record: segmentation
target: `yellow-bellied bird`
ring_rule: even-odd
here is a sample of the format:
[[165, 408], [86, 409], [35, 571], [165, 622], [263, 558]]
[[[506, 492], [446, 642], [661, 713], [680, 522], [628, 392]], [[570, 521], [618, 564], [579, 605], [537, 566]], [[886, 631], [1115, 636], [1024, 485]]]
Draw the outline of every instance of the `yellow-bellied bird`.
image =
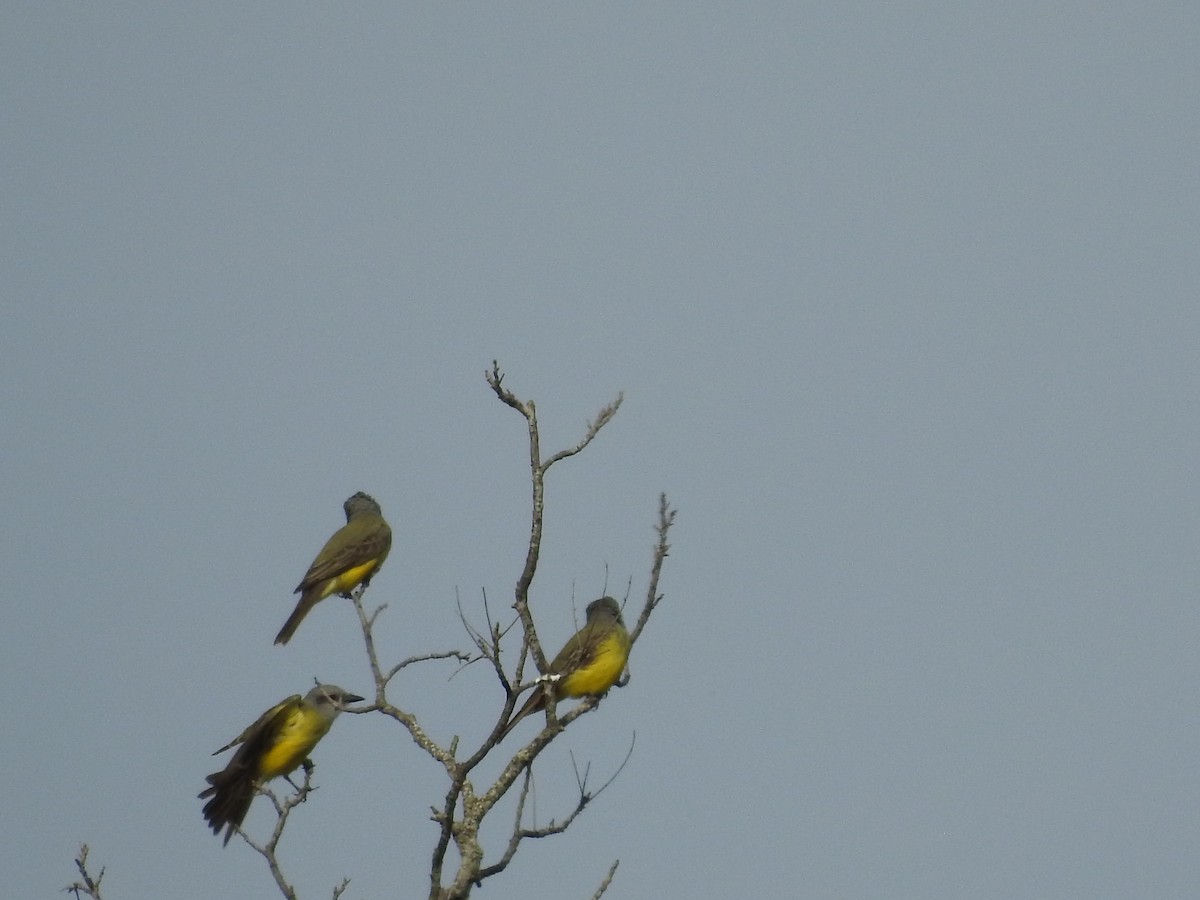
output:
[[310, 610], [321, 600], [334, 593], [347, 597], [356, 586], [367, 584], [382, 565], [390, 550], [392, 538], [391, 529], [382, 516], [379, 504], [369, 495], [359, 491], [346, 500], [343, 506], [348, 521], [324, 545], [295, 591], [301, 595], [296, 607], [276, 637], [274, 644], [286, 644]]
[[309, 754], [329, 729], [346, 704], [360, 701], [364, 698], [333, 685], [317, 685], [306, 696], [292, 695], [267, 711], [230, 743], [216, 751], [215, 755], [240, 744], [224, 770], [206, 776], [209, 787], [199, 794], [199, 798], [211, 797], [202, 813], [215, 834], [227, 826], [224, 844], [228, 844], [233, 832], [241, 826], [255, 794], [257, 786], [277, 777], [289, 774], [306, 761]]
[[626, 665], [630, 650], [630, 638], [623, 622], [619, 605], [614, 598], [604, 597], [590, 603], [586, 610], [586, 624], [570, 638], [550, 664], [548, 674], [559, 676], [552, 684], [538, 684], [529, 699], [507, 724], [501, 735], [502, 740], [521, 719], [544, 708], [550, 694], [556, 704], [560, 699], [604, 694], [618, 681]]

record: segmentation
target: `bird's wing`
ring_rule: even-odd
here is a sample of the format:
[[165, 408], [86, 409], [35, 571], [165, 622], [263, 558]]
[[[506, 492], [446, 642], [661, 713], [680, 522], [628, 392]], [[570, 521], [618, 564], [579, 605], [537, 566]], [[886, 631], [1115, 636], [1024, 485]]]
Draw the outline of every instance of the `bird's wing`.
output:
[[230, 762], [231, 767], [233, 763], [248, 759], [256, 759], [261, 755], [270, 739], [278, 732], [283, 723], [298, 707], [302, 700], [298, 693], [287, 698], [266, 711], [251, 725], [246, 728], [238, 737], [222, 748], [214, 752], [215, 755], [237, 745], [241, 745]]
[[382, 518], [369, 516], [354, 519], [337, 532], [329, 540], [315, 559], [296, 591], [300, 592], [339, 575], [348, 570], [383, 556], [390, 548], [392, 537], [390, 528]]
[[571, 637], [550, 664], [550, 672], [557, 674], [567, 674], [589, 665], [594, 659], [603, 639], [610, 629], [605, 626], [591, 623]]

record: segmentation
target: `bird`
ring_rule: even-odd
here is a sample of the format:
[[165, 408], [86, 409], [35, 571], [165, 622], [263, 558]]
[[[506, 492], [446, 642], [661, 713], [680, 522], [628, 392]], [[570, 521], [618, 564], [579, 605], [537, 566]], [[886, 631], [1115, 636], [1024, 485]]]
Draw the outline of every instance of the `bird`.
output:
[[511, 718], [500, 735], [500, 741], [509, 734], [517, 723], [530, 714], [545, 708], [549, 695], [556, 704], [560, 699], [604, 694], [618, 681], [627, 663], [631, 645], [617, 600], [606, 596], [591, 602], [586, 609], [586, 621], [584, 627], [571, 637], [550, 664], [548, 674], [556, 677], [552, 684], [542, 683], [537, 685], [529, 699]]
[[296, 607], [275, 638], [274, 644], [285, 644], [291, 639], [302, 620], [319, 601], [334, 593], [349, 597], [351, 590], [360, 585], [366, 586], [382, 565], [390, 550], [392, 538], [391, 529], [383, 517], [378, 503], [366, 493], [357, 492], [342, 504], [348, 521], [325, 543], [294, 592], [301, 595]]
[[288, 775], [303, 763], [309, 767], [308, 756], [346, 705], [365, 699], [334, 685], [319, 684], [302, 697], [298, 694], [292, 695], [265, 712], [236, 738], [212, 754], [217, 755], [235, 746], [239, 747], [224, 769], [207, 776], [208, 787], [197, 796], [201, 799], [210, 798], [203, 809], [204, 817], [215, 835], [226, 828], [223, 845], [227, 845], [234, 831], [240, 828], [256, 792], [257, 787], [277, 777]]

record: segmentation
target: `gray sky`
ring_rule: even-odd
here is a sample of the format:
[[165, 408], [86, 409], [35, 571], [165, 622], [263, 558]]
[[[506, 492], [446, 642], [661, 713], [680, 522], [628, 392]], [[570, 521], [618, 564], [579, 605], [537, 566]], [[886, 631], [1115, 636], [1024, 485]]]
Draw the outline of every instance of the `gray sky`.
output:
[[[562, 816], [572, 804], [569, 749], [605, 778], [638, 734], [630, 765], [566, 836], [526, 846], [486, 898], [589, 897], [613, 859], [622, 860], [610, 897], [1079, 898], [1194, 895], [1200, 879], [1197, 695], [1200, 336], [1200, 8], [1193, 3], [889, 4], [320, 5], [13, 3], [0, 8], [3, 318], [0, 334], [1, 541], [9, 611], [0, 657], [10, 700], [0, 742], [7, 893], [48, 898], [69, 882], [79, 841], [107, 868], [107, 898], [278, 896], [260, 857], [206, 832], [196, 796], [220, 746], [272, 703], [320, 678], [366, 693], [370, 681], [348, 604], [322, 603], [286, 648], [271, 646], [300, 576], [357, 489], [377, 496], [395, 531], [395, 549], [367, 597], [390, 605], [377, 630], [384, 659], [465, 645], [454, 603], [507, 605], [523, 559], [528, 491], [523, 421], [491, 397], [481, 375], [496, 357], [515, 392], [539, 402], [548, 451], [576, 441], [587, 419], [622, 389], [627, 404], [587, 453], [551, 472], [544, 561], [532, 595], [544, 638], [555, 647], [572, 631], [572, 610], [605, 591], [644, 593], [658, 491], [681, 510], [662, 586], [668, 597], [634, 652], [631, 681], [538, 762], [538, 821]], [[376, 717], [344, 717], [316, 753], [318, 790], [292, 820], [280, 855], [303, 897], [318, 898], [349, 875], [349, 898], [424, 896], [443, 776], [404, 734]], [[393, 699], [420, 714], [438, 739], [479, 740], [504, 699], [487, 671], [432, 664], [401, 679]], [[270, 821], [259, 800], [246, 823], [260, 837]], [[500, 852], [507, 812], [484, 848]]]

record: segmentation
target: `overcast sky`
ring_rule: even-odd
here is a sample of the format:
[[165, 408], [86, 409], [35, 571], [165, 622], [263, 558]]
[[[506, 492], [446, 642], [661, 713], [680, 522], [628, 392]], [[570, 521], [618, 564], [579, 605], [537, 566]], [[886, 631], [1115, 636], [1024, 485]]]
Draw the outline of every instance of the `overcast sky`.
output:
[[[467, 645], [454, 606], [506, 608], [524, 558], [529, 492], [524, 422], [489, 393], [482, 373], [497, 358], [515, 392], [539, 403], [546, 453], [574, 443], [597, 410], [623, 390], [626, 405], [587, 452], [550, 472], [544, 552], [532, 599], [544, 641], [556, 649], [589, 599], [645, 592], [659, 490], [680, 509], [660, 607], [631, 659], [632, 681], [572, 727], [537, 763], [537, 821], [561, 818], [573, 805], [570, 751], [602, 781], [637, 742], [626, 770], [564, 836], [525, 845], [508, 871], [478, 891], [489, 900], [590, 897], [613, 860], [622, 861], [608, 897], [1107, 898], [1195, 896], [1200, 879], [1199, 665], [1200, 505], [1200, 7], [1194, 3], [298, 4], [42, 3], [0, 7], [0, 219], [5, 298], [0, 329], [0, 544], [8, 611], [0, 655], [9, 700], [0, 740], [5, 894], [59, 897], [80, 841], [106, 869], [105, 900], [279, 896], [262, 860], [236, 839], [226, 849], [204, 827], [196, 794], [221, 760], [209, 755], [272, 704], [319, 678], [365, 694], [371, 685], [354, 616], [344, 600], [321, 603], [287, 647], [271, 646], [301, 575], [358, 489], [377, 497], [395, 532], [393, 552], [366, 596], [387, 606], [376, 631], [384, 660]], [[396, 726], [377, 716], [344, 716], [316, 752], [318, 791], [293, 816], [279, 853], [302, 898], [322, 898], [349, 876], [347, 899], [424, 896], [445, 776]], [[442, 740], [478, 741], [495, 724], [504, 696], [488, 671], [432, 662], [402, 675], [391, 695]], [[511, 806], [483, 837], [489, 860], [502, 852]], [[272, 821], [260, 799], [246, 824], [261, 839]]]

